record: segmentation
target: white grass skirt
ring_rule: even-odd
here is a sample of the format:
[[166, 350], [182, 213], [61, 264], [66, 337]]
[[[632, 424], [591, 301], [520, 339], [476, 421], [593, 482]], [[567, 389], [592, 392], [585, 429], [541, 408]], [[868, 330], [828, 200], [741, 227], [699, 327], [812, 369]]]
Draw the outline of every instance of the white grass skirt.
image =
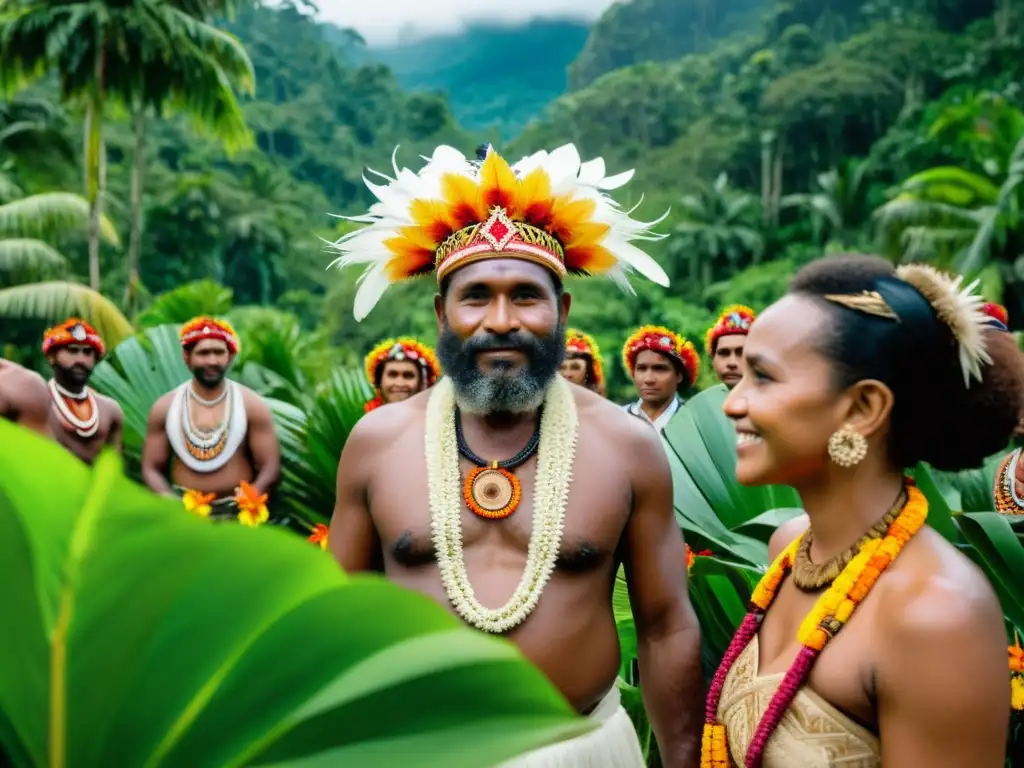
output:
[[602, 723], [598, 729], [577, 738], [547, 746], [502, 764], [499, 768], [645, 768], [645, 762], [637, 735], [631, 720], [620, 702], [620, 693], [616, 684], [587, 717]]

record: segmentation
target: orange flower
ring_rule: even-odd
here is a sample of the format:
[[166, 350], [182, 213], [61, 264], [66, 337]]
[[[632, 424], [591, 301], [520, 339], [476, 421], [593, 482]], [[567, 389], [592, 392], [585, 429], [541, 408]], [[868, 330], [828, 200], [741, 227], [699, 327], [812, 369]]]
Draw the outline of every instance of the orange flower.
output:
[[1011, 705], [1014, 710], [1024, 711], [1024, 648], [1021, 647], [1019, 638], [1015, 633], [1015, 644], [1008, 647], [1008, 654], [1011, 689]]
[[328, 546], [328, 526], [318, 522], [314, 527], [312, 533], [308, 538], [309, 543], [319, 544], [322, 550], [326, 550]]
[[695, 553], [692, 549], [689, 544], [685, 544], [686, 550], [687, 568], [688, 572], [692, 567], [695, 557], [704, 557], [712, 555], [711, 550], [707, 549]]
[[261, 494], [257, 488], [243, 481], [234, 500], [238, 508], [238, 521], [242, 524], [252, 528], [264, 523], [269, 519], [269, 512], [266, 505], [269, 496], [265, 493]]
[[208, 518], [212, 511], [212, 503], [216, 497], [214, 493], [205, 493], [195, 490], [187, 490], [182, 497], [183, 504], [186, 510], [200, 517]]

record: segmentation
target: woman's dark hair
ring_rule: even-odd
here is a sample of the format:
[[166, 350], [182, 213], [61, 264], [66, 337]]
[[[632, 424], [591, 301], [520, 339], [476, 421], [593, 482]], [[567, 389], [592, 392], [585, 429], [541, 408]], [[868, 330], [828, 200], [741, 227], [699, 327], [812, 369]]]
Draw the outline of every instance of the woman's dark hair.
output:
[[[949, 327], [939, 320], [933, 308], [918, 290], [898, 278], [892, 264], [879, 257], [849, 254], [819, 259], [800, 270], [791, 282], [789, 293], [814, 298], [831, 317], [818, 341], [820, 350], [834, 363], [833, 384], [839, 391], [867, 378], [884, 382], [895, 393], [890, 432], [890, 456], [900, 467], [910, 467], [922, 460], [945, 472], [978, 467], [984, 459], [1007, 446], [1024, 408], [1024, 361], [1012, 335], [991, 328], [983, 331], [992, 363], [983, 367], [983, 380], [972, 379], [969, 387], [965, 387], [956, 342]], [[829, 294], [859, 294], [864, 291], [878, 291], [899, 318], [899, 322], [854, 310], [824, 299]]]

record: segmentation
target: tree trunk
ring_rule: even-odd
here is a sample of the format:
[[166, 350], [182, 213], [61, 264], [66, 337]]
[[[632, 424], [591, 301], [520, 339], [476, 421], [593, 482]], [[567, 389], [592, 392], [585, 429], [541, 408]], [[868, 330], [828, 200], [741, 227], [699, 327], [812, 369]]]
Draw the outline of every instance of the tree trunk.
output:
[[783, 167], [784, 139], [780, 134], [777, 141], [774, 162], [772, 189], [773, 198], [772, 201], [772, 224], [778, 227], [780, 215], [783, 180]]
[[764, 226], [768, 226], [771, 220], [771, 174], [772, 134], [766, 131], [761, 133], [761, 172], [762, 218]]
[[105, 56], [102, 44], [95, 63], [95, 74], [96, 78], [87, 109], [84, 161], [84, 170], [86, 190], [86, 198], [89, 204], [88, 243], [90, 287], [94, 290], [100, 290], [100, 225], [102, 214], [102, 194], [104, 185], [102, 120], [105, 65]]
[[142, 230], [142, 208], [145, 162], [146, 117], [144, 108], [140, 107], [134, 115], [134, 139], [133, 164], [131, 182], [131, 227], [129, 249], [128, 277], [123, 304], [129, 313], [134, 307], [135, 297], [139, 281], [139, 270]]

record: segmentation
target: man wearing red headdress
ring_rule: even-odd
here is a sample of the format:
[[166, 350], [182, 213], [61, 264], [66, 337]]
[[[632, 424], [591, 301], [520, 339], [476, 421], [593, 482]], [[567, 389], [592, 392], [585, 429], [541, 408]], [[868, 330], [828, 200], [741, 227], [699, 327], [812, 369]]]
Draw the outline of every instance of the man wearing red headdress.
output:
[[199, 316], [184, 325], [180, 334], [184, 360], [193, 377], [158, 400], [150, 412], [142, 459], [142, 477], [154, 492], [170, 495], [181, 495], [187, 509], [204, 517], [235, 518], [245, 525], [259, 525], [268, 519], [266, 503], [271, 487], [279, 480], [280, 450], [270, 410], [261, 397], [251, 390], [227, 378], [227, 372], [239, 350], [239, 340], [233, 328], [225, 321]]
[[50, 399], [46, 383], [38, 373], [11, 361], [0, 359], [0, 418], [7, 420], [48, 437], [54, 437], [50, 417]]
[[593, 337], [574, 328], [569, 328], [566, 332], [565, 357], [560, 367], [560, 374], [572, 383], [585, 387], [603, 396], [605, 387], [602, 358], [597, 344]]
[[713, 369], [719, 380], [730, 390], [737, 385], [742, 377], [741, 367], [744, 344], [751, 325], [755, 318], [755, 313], [748, 307], [740, 305], [730, 305], [723, 310], [712, 327], [708, 329], [705, 339], [705, 350], [712, 362]]
[[666, 426], [682, 404], [679, 393], [684, 392], [696, 382], [700, 367], [699, 356], [693, 344], [675, 332], [660, 326], [644, 326], [633, 333], [624, 344], [622, 355], [624, 367], [633, 380], [639, 395], [639, 400], [624, 407], [628, 412], [653, 424], [659, 432]]
[[54, 374], [48, 384], [52, 430], [58, 442], [85, 462], [91, 464], [104, 446], [111, 445], [120, 448], [123, 425], [123, 414], [119, 405], [113, 400], [97, 393], [88, 387], [88, 381], [96, 365], [105, 354], [105, 346], [101, 337], [91, 325], [78, 318], [72, 318], [44, 332], [42, 350]]
[[[997, 472], [993, 490], [996, 511], [1009, 515], [1024, 515], [1024, 462], [1020, 461], [1023, 449], [1018, 447], [1002, 461]], [[998, 330], [1009, 332], [1008, 323], [1008, 314], [1005, 308], [998, 304], [988, 303], [983, 306], [983, 310], [990, 318], [989, 324]], [[1019, 438], [1024, 434], [1024, 414], [1023, 413], [1014, 437]]]
[[364, 367], [368, 381], [375, 391], [375, 397], [367, 402], [364, 409], [367, 413], [385, 404], [402, 401], [432, 386], [440, 376], [440, 365], [432, 349], [413, 338], [405, 337], [397, 339], [387, 339], [379, 343], [365, 358]]

